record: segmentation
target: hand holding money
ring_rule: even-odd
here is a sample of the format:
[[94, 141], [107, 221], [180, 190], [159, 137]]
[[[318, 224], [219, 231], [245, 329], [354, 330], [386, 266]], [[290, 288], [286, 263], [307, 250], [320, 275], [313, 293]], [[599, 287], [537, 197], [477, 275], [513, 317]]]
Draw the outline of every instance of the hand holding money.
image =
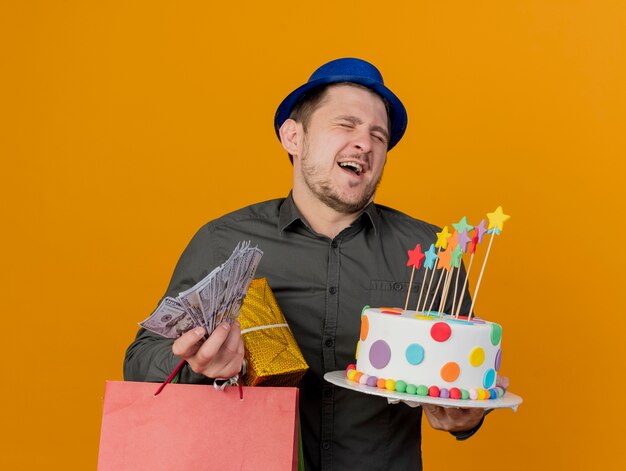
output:
[[240, 335], [240, 327], [237, 321], [232, 323], [223, 322], [216, 327], [209, 337], [205, 341], [205, 328], [197, 327], [180, 336], [172, 345], [172, 352], [177, 356], [185, 359], [194, 372], [212, 378], [229, 378], [237, 374], [241, 370], [244, 356], [244, 345]]
[[[175, 375], [182, 365], [186, 362], [194, 372], [212, 378], [231, 378], [241, 371], [245, 350], [241, 337], [239, 324], [236, 320], [247, 291], [263, 253], [259, 248], [250, 246], [250, 242], [238, 243], [228, 260], [212, 271], [192, 287], [180, 293], [177, 298], [165, 297], [157, 308], [147, 319], [140, 323], [142, 327], [165, 337], [176, 339], [172, 346], [172, 353], [183, 360], [170, 376]], [[168, 378], [164, 385], [172, 379]]]

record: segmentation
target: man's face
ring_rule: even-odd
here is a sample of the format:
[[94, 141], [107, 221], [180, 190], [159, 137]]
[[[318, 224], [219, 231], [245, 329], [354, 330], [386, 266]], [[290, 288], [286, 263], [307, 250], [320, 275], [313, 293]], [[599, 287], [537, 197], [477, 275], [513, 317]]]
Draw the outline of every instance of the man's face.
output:
[[349, 214], [360, 211], [372, 200], [386, 161], [388, 142], [387, 112], [381, 98], [369, 90], [348, 85], [330, 86], [323, 100], [311, 116], [306, 131], [302, 131], [301, 153], [294, 160], [296, 180], [294, 184], [302, 183], [311, 195], [338, 212]]

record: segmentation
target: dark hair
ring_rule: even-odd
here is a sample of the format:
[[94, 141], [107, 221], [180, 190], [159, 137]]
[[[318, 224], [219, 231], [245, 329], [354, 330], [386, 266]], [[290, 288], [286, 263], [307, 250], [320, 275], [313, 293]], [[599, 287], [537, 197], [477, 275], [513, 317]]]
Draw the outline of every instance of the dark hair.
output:
[[[312, 115], [321, 104], [326, 96], [326, 93], [329, 88], [336, 85], [348, 85], [370, 91], [380, 97], [384, 104], [387, 115], [388, 126], [390, 129], [391, 119], [390, 114], [391, 110], [389, 102], [383, 97], [377, 94], [371, 89], [360, 84], [349, 82], [339, 82], [337, 83], [327, 84], [314, 88], [305, 94], [294, 106], [290, 114], [289, 118], [302, 124], [304, 131], [306, 131]], [[291, 162], [293, 165], [293, 156], [288, 153]]]
[[326, 95], [329, 85], [322, 85], [311, 90], [307, 93], [295, 104], [289, 117], [291, 119], [302, 124], [305, 131], [306, 131], [308, 124], [313, 113], [321, 104]]

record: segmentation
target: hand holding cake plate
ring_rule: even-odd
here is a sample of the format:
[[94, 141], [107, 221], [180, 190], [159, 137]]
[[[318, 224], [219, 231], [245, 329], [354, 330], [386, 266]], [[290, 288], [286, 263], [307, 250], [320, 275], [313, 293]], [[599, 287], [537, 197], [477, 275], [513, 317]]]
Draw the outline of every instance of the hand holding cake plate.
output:
[[516, 411], [518, 406], [522, 403], [522, 397], [509, 392], [506, 392], [502, 397], [488, 400], [463, 400], [426, 396], [422, 396], [373, 387], [351, 381], [346, 378], [344, 370], [326, 373], [323, 378], [334, 385], [362, 393], [384, 397], [392, 401], [400, 400], [411, 403], [424, 404], [431, 404], [445, 407], [468, 408], [496, 409], [501, 408], [510, 408]]

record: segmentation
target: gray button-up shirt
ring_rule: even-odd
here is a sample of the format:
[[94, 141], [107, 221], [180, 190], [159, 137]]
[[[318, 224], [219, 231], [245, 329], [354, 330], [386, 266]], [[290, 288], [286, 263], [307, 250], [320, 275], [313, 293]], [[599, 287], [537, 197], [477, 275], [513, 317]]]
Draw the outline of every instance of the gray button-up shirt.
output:
[[[436, 227], [384, 206], [369, 204], [352, 225], [332, 239], [314, 232], [308, 225], [290, 197], [248, 206], [208, 223], [195, 235], [178, 262], [166, 295], [174, 296], [191, 286], [228, 258], [238, 241], [249, 240], [264, 251], [256, 276], [266, 277], [310, 368], [300, 384], [300, 412], [305, 463], [308, 470], [421, 470], [420, 432], [421, 408], [411, 408], [403, 404], [389, 405], [386, 399], [339, 388], [323, 380], [324, 373], [343, 369], [355, 360], [355, 350], [359, 336], [361, 311], [364, 306], [404, 307], [411, 271], [407, 264], [407, 251], [419, 243], [424, 251], [436, 240]], [[141, 329], [126, 353], [125, 379], [140, 381], [163, 381], [179, 361], [171, 353], [171, 341]], [[409, 309], [415, 309], [423, 275], [423, 268], [415, 273]], [[204, 382], [208, 380], [188, 370], [181, 377], [181, 382]], [[464, 307], [467, 312], [470, 300], [466, 298]]]

